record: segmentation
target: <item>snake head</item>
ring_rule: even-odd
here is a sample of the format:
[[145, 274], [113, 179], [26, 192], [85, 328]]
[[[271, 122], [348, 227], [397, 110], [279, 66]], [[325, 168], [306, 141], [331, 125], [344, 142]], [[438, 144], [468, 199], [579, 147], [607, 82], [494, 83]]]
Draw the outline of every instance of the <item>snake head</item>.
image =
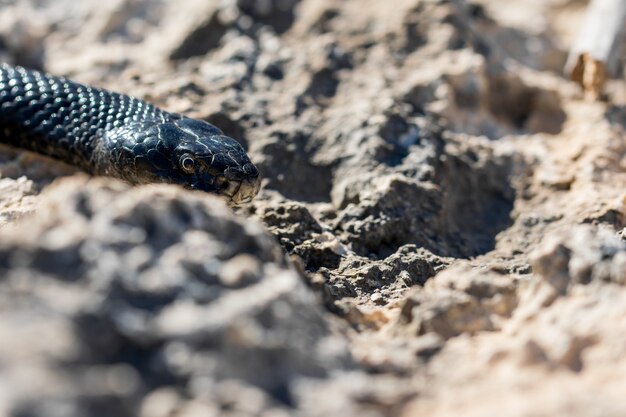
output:
[[222, 194], [236, 204], [250, 201], [258, 193], [260, 186], [260, 179], [259, 172], [255, 166], [250, 160], [242, 146], [235, 140], [225, 135], [218, 129], [209, 123], [193, 119], [184, 118], [174, 123], [177, 131], [173, 131], [172, 125], [163, 125], [160, 130], [164, 138], [183, 133], [171, 146], [175, 146], [173, 154], [177, 156], [179, 173], [188, 180], [186, 185], [190, 188]]
[[117, 166], [115, 174], [132, 183], [143, 183], [162, 182], [179, 184], [186, 188], [214, 193], [225, 197], [230, 203], [237, 204], [251, 201], [260, 189], [260, 173], [250, 160], [242, 146], [235, 140], [225, 135], [216, 127], [203, 121], [183, 117], [178, 119], [146, 125], [143, 121], [141, 129], [137, 126], [124, 127], [108, 136], [106, 143]]

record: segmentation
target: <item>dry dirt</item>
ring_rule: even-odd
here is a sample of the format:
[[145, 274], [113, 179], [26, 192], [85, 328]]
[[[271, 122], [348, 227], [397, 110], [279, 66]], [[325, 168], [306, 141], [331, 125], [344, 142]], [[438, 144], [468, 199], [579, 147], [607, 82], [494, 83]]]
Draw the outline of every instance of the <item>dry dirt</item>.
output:
[[28, 417], [303, 416], [624, 416], [626, 412], [626, 244], [622, 239], [626, 217], [626, 82], [612, 80], [602, 101], [586, 102], [577, 87], [562, 76], [561, 69], [586, 3], [573, 0], [450, 1], [314, 0], [138, 0], [90, 1], [1, 0], [0, 5], [0, 59], [140, 97], [167, 109], [210, 121], [243, 143], [265, 179], [256, 201], [232, 211], [213, 196], [166, 186], [130, 187], [109, 178], [92, 179], [63, 164], [5, 147], [0, 149], [0, 416]]

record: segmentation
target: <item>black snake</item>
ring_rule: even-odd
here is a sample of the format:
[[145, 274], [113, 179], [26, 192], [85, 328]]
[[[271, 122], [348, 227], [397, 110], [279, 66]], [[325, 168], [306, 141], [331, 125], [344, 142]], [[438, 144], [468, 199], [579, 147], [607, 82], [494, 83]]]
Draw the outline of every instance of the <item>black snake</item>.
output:
[[113, 176], [134, 184], [160, 182], [180, 184], [187, 188], [217, 193], [236, 204], [249, 201], [257, 194], [260, 184], [260, 174], [237, 141], [224, 135], [218, 128], [206, 122], [167, 112], [136, 98], [83, 85], [67, 79], [0, 63], [0, 142], [46, 155], [79, 167], [94, 175]]

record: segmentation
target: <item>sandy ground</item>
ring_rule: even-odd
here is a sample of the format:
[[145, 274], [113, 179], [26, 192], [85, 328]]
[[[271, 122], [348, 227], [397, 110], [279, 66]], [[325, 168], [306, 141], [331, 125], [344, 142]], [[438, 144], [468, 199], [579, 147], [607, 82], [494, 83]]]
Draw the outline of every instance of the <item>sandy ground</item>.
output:
[[586, 102], [578, 88], [560, 73], [586, 3], [570, 0], [458, 1], [382, 0], [69, 1], [0, 1], [0, 58], [8, 61], [143, 98], [163, 107], [211, 122], [243, 143], [264, 177], [263, 188], [256, 201], [232, 211], [215, 197], [167, 186], [131, 187], [108, 178], [91, 179], [69, 166], [6, 147], [0, 148], [0, 415], [17, 416], [358, 416], [623, 416], [626, 412], [626, 245], [622, 239], [626, 208], [626, 82], [610, 81], [603, 101]]

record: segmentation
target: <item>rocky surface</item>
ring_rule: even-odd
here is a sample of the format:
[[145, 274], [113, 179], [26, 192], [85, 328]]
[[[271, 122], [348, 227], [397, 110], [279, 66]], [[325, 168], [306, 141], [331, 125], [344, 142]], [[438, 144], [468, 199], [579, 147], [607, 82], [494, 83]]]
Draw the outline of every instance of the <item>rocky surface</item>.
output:
[[213, 196], [162, 186], [131, 187], [107, 178], [90, 179], [61, 163], [3, 147], [0, 155], [0, 416], [173, 416], [250, 415], [483, 416], [624, 415], [626, 306], [625, 171], [626, 83], [613, 80], [602, 102], [586, 103], [575, 86], [560, 75], [567, 47], [584, 12], [582, 3], [568, 0], [462, 1], [399, 0], [392, 7], [373, 0], [164, 1], [118, 0], [112, 2], [5, 0], [0, 9], [0, 55], [2, 59], [141, 97], [165, 108], [210, 121], [242, 141], [265, 178], [256, 201], [233, 212]]

